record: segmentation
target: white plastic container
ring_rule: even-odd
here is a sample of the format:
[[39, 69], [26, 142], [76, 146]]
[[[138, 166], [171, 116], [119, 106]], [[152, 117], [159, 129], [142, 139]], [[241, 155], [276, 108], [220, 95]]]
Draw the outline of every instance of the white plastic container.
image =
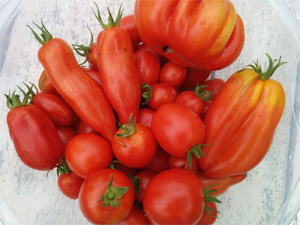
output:
[[[282, 60], [288, 63], [280, 67], [272, 77], [282, 83], [286, 92], [286, 107], [281, 121], [276, 131], [273, 143], [265, 159], [253, 170], [248, 175], [245, 181], [231, 188], [220, 198], [223, 203], [219, 205], [220, 214], [216, 224], [229, 225], [265, 225], [272, 224], [282, 225], [289, 224], [300, 208], [300, 88], [300, 26], [283, 3], [279, 0], [233, 0], [237, 11], [241, 16], [245, 25], [246, 37], [245, 46], [241, 55], [237, 61], [229, 67], [221, 71], [216, 72], [215, 76], [227, 79], [231, 74], [258, 59], [266, 70], [268, 62], [265, 52], [276, 58], [282, 56]], [[87, 28], [88, 24], [95, 37], [101, 29], [90, 8], [95, 6], [92, 0], [85, 1], [77, 0], [70, 1], [18, 0], [10, 0], [0, 15], [0, 84], [1, 88], [0, 109], [0, 225], [36, 225], [69, 224], [80, 225], [89, 224], [81, 214], [77, 200], [71, 200], [62, 195], [57, 186], [57, 178], [55, 170], [49, 173], [32, 170], [24, 165], [17, 156], [9, 136], [6, 121], [6, 115], [8, 111], [4, 94], [16, 89], [16, 85], [22, 86], [22, 81], [37, 83], [42, 68], [37, 58], [37, 52], [40, 46], [26, 25], [33, 25], [32, 22], [40, 23], [41, 18], [49, 31], [56, 37], [61, 37], [71, 44], [88, 44], [90, 35]], [[104, 19], [107, 15], [107, 6], [111, 9], [113, 15], [115, 15], [121, 3], [125, 14], [132, 14], [135, 0], [117, 1], [100, 0], [98, 3]]]

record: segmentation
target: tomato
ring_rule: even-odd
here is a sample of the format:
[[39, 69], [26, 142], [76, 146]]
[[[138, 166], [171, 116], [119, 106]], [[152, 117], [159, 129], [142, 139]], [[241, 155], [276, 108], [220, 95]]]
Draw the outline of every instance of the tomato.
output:
[[160, 72], [159, 79], [161, 83], [166, 83], [170, 84], [174, 87], [177, 88], [181, 86], [185, 80], [187, 72], [187, 71], [186, 67], [182, 66], [179, 65], [171, 61], [167, 61], [162, 67]]
[[129, 215], [124, 219], [117, 223], [117, 225], [131, 225], [135, 224], [142, 225], [147, 225], [147, 220], [142, 210], [136, 206], [134, 206]]
[[168, 169], [169, 169], [168, 164], [168, 153], [167, 153], [162, 149], [159, 146], [156, 151], [156, 153], [151, 162], [146, 165], [146, 166], [141, 168], [142, 171], [146, 171], [155, 173], [156, 174]]
[[202, 185], [198, 177], [193, 173], [187, 170], [179, 169], [169, 169], [158, 174], [151, 179], [145, 191], [144, 200], [144, 210], [148, 218], [155, 224], [194, 224], [200, 220], [204, 210], [204, 195]]
[[80, 68], [90, 77], [94, 80], [101, 86], [102, 86], [102, 83], [100, 79], [98, 70], [92, 68], [88, 68], [82, 67]]
[[275, 66], [271, 56], [268, 55], [269, 61], [269, 66], [266, 72], [262, 72], [260, 66], [257, 61], [252, 69], [244, 69], [236, 72], [228, 79], [218, 95], [216, 96], [205, 117], [204, 122], [206, 129], [205, 144], [210, 144], [202, 148], [207, 157], [200, 157], [199, 164], [207, 177], [216, 178], [241, 174], [245, 173], [252, 169], [261, 162], [268, 151], [273, 139], [274, 133], [283, 113], [285, 102], [285, 92], [281, 84], [277, 81], [269, 79], [274, 72], [282, 63], [280, 58]]
[[137, 118], [137, 122], [140, 123], [140, 124], [148, 127], [151, 128], [151, 124], [152, 118], [154, 114], [155, 110], [154, 110], [150, 108], [149, 108], [144, 107], [139, 109], [139, 113]]
[[7, 114], [6, 119], [10, 136], [18, 156], [24, 164], [31, 168], [38, 170], [52, 170], [62, 155], [63, 149], [63, 145], [54, 124], [48, 116], [38, 107], [36, 105], [30, 104], [30, 102], [34, 94], [32, 87], [27, 86], [29, 90], [26, 92], [20, 89], [24, 97], [22, 101], [20, 100], [20, 96], [14, 92], [6, 96], [7, 100], [7, 105], [10, 110]]
[[130, 167], [125, 166], [122, 164], [117, 160], [113, 160], [109, 167], [109, 168], [114, 169], [116, 169], [120, 171], [129, 177], [132, 176], [134, 176], [136, 174], [137, 170], [133, 168], [128, 168]]
[[[42, 38], [40, 38], [36, 32], [32, 28], [32, 31], [37, 39], [42, 45], [38, 52], [38, 58], [46, 71], [54, 87], [63, 98], [73, 109], [76, 113], [87, 125], [91, 126], [94, 130], [102, 135], [107, 140], [110, 142], [116, 130], [116, 120], [114, 112], [106, 98], [101, 87], [91, 78], [83, 72], [77, 61], [71, 48], [63, 39], [57, 38], [52, 38], [52, 36], [46, 29], [44, 25], [42, 27], [38, 27], [42, 33]], [[97, 98], [90, 97], [92, 96], [97, 96]]]
[[140, 44], [142, 41], [139, 36], [135, 21], [134, 16], [133, 14], [129, 14], [129, 15], [122, 17], [120, 23], [120, 27], [126, 30], [128, 33], [130, 37], [132, 43], [135, 49], [136, 48], [140, 45]]
[[198, 172], [199, 168], [198, 161], [194, 154], [193, 156], [192, 154], [191, 169], [189, 166], [188, 160], [187, 156], [177, 157], [169, 154], [168, 163], [170, 169], [174, 168], [185, 169], [189, 170], [194, 173], [196, 174]]
[[139, 183], [139, 192], [140, 193], [136, 194], [136, 200], [142, 204], [143, 204], [144, 197], [145, 191], [147, 187], [147, 186], [150, 181], [155, 175], [156, 174], [152, 172], [144, 171], [142, 170], [134, 175], [134, 178], [139, 180], [138, 185]]
[[245, 38], [243, 21], [236, 11], [234, 6], [231, 1], [227, 0], [215, 1], [208, 0], [200, 1], [178, 1], [136, 0], [134, 13], [139, 34], [144, 43], [156, 52], [166, 57], [170, 60], [183, 66], [194, 68], [204, 68], [211, 71], [225, 68], [235, 61], [240, 54], [244, 45]]
[[68, 173], [64, 174], [60, 174], [58, 178], [58, 186], [61, 192], [66, 196], [71, 199], [78, 199], [79, 194], [81, 186], [84, 180], [84, 179], [71, 171]]
[[159, 81], [160, 69], [160, 62], [159, 58], [156, 53], [151, 50], [144, 45], [141, 45], [135, 52], [134, 54], [135, 62], [136, 67], [139, 73], [141, 79], [141, 83], [152, 84], [156, 83]]
[[140, 168], [145, 166], [150, 163], [154, 156], [156, 151], [157, 145], [156, 141], [154, 137], [150, 128], [135, 122], [135, 119], [132, 123], [131, 117], [130, 117], [127, 124], [122, 125], [116, 133], [112, 141], [112, 149], [115, 157], [119, 161], [124, 165], [131, 168]]
[[183, 83], [180, 88], [184, 90], [189, 89], [193, 89], [198, 85], [202, 85], [203, 82], [211, 75], [211, 71], [210, 71], [203, 69], [197, 69], [187, 68], [187, 72], [185, 80]]
[[158, 143], [165, 151], [171, 155], [179, 157], [188, 156], [190, 161], [193, 153], [199, 158], [201, 154], [201, 146], [204, 142], [205, 132], [204, 125], [202, 121], [198, 115], [189, 109], [183, 106], [179, 105], [175, 103], [170, 103], [162, 106], [155, 112], [153, 117], [151, 126], [154, 135]]
[[79, 202], [80, 208], [83, 214], [87, 220], [94, 224], [115, 224], [128, 216], [133, 208], [134, 204], [135, 195], [134, 190], [132, 184], [130, 180], [126, 175], [119, 171], [114, 169], [102, 169], [88, 176], [83, 183], [79, 195]]
[[62, 158], [66, 157], [65, 156], [65, 148], [67, 144], [76, 134], [74, 130], [74, 129], [69, 126], [65, 127], [56, 127], [58, 133], [63, 145], [63, 149]]
[[87, 133], [95, 133], [96, 135], [96, 132], [89, 126], [82, 121], [80, 121], [78, 126], [77, 128], [77, 132], [78, 134]]
[[[141, 88], [140, 77], [135, 64], [133, 48], [130, 37], [127, 31], [119, 26], [121, 16], [121, 12], [119, 9], [118, 19], [113, 23], [114, 19], [110, 16], [108, 20], [113, 24], [104, 25], [100, 16], [98, 18], [99, 21], [105, 29], [97, 40], [97, 62], [99, 70], [99, 73], [105, 95], [111, 105], [117, 114], [119, 119], [122, 124], [127, 123], [129, 117], [132, 113], [133, 118], [137, 116], [140, 104], [141, 96]], [[123, 87], [125, 83], [127, 87]]]
[[217, 219], [218, 214], [217, 207], [216, 203], [214, 202], [208, 202], [207, 204], [206, 202], [206, 207], [209, 207], [209, 209], [207, 209], [209, 213], [209, 214], [205, 211], [202, 216], [200, 220], [195, 224], [198, 225], [210, 225], [214, 224]]
[[212, 196], [218, 196], [226, 192], [230, 187], [243, 181], [247, 176], [246, 174], [235, 175], [233, 176], [228, 176], [220, 178], [210, 178], [206, 177], [202, 171], [200, 169], [197, 173], [197, 175], [200, 179], [202, 183], [203, 187], [210, 187], [209, 190], [217, 190], [211, 193]]
[[176, 98], [177, 94], [176, 90], [172, 85], [165, 83], [156, 83], [151, 85], [150, 85], [152, 89], [150, 95], [149, 100], [147, 104], [149, 107], [156, 110], [157, 109], [161, 106], [165, 104], [174, 102]]
[[62, 99], [58, 96], [54, 94], [45, 92], [42, 92], [35, 94], [32, 100], [32, 103], [42, 109], [53, 122], [56, 126], [66, 126], [70, 125], [73, 119], [73, 111], [67, 103]]
[[90, 174], [97, 171], [97, 170], [107, 168], [113, 160], [113, 155], [110, 144], [104, 139], [100, 136], [96, 134], [90, 133], [86, 133], [84, 134], [79, 134], [72, 138], [68, 143], [65, 150], [65, 154], [66, 160], [71, 170], [78, 175], [85, 178]]
[[48, 93], [58, 94], [56, 90], [53, 86], [45, 70], [43, 70], [39, 78], [38, 83], [39, 89], [44, 92], [50, 92]]

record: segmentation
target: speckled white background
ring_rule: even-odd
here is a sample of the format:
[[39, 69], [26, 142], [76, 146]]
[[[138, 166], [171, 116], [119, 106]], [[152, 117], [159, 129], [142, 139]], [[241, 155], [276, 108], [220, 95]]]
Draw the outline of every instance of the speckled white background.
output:
[[[6, 225], [67, 224], [81, 225], [88, 224], [81, 214], [77, 204], [72, 200], [65, 199], [63, 195], [59, 193], [56, 183], [56, 174], [52, 171], [46, 179], [46, 173], [34, 171], [20, 164], [20, 160], [11, 152], [3, 151], [3, 149], [9, 150], [14, 149], [7, 132], [2, 132], [0, 137], [0, 225]], [[54, 36], [65, 37], [69, 43], [88, 43], [89, 35], [86, 25], [88, 24], [95, 35], [101, 28], [91, 14], [90, 6], [93, 6], [93, 1], [63, 1], [55, 0], [47, 2], [43, 0], [28, 0], [20, 15], [25, 21], [16, 20], [25, 26], [17, 26], [21, 29], [13, 32], [19, 35], [12, 35], [10, 43], [15, 43], [9, 49], [11, 53], [18, 54], [15, 62], [13, 55], [5, 62], [6, 73], [1, 75], [1, 95], [22, 82], [37, 81], [41, 67], [37, 60], [33, 60], [32, 53], [37, 51], [39, 44], [28, 37], [30, 33], [25, 25], [33, 21], [38, 22], [41, 17], [46, 25], [51, 24], [48, 28]], [[238, 199], [242, 200], [250, 198], [259, 199], [266, 208], [253, 208], [251, 204], [247, 210], [247, 202], [237, 203], [241, 208], [240, 215], [235, 214], [237, 219], [239, 215], [241, 220], [231, 224], [244, 225], [243, 212], [254, 216], [256, 211], [263, 211], [267, 213], [259, 219], [255, 218], [246, 224], [264, 224], [279, 208], [273, 204], [274, 197], [284, 186], [280, 183], [274, 183], [275, 188], [267, 188], [267, 184], [273, 181], [272, 177], [262, 173], [260, 168], [276, 168], [276, 178], [284, 177], [284, 164], [285, 160], [277, 157], [281, 154], [280, 150], [273, 146], [274, 153], [268, 155], [267, 159], [248, 177], [248, 183], [241, 184], [241, 189], [250, 188], [246, 186], [255, 179], [264, 187], [263, 194], [256, 196], [255, 188], [261, 193], [258, 186], [253, 186], [248, 193], [250, 197], [246, 194], [242, 195], [234, 189], [229, 191], [233, 196], [224, 198], [228, 207], [224, 211], [236, 210], [236, 203], [233, 199]], [[264, 8], [260, 13], [265, 19], [264, 23], [272, 25], [266, 25], [270, 30], [261, 30], [267, 34], [253, 47], [253, 51], [260, 53], [259, 57], [263, 57], [259, 48], [271, 47], [263, 43], [270, 43], [275, 40], [286, 40], [286, 43], [278, 43], [279, 49], [285, 46], [292, 49], [291, 39], [285, 37], [277, 25], [269, 22], [276, 19], [272, 11]], [[132, 9], [133, 0], [125, 1], [115, 0], [106, 2], [102, 8], [104, 12], [107, 7], [116, 9], [122, 1], [124, 9]], [[300, 22], [300, 0], [283, 0], [296, 18]], [[260, 2], [255, 0], [248, 1], [244, 0], [239, 2], [253, 11], [253, 1], [258, 11], [265, 5], [264, 0]], [[251, 18], [251, 13], [246, 21], [252, 21], [253, 27], [248, 28], [249, 38], [255, 28], [256, 18]], [[0, 0], [0, 12], [7, 4], [11, 4], [16, 0]], [[6, 46], [0, 46], [0, 64], [4, 61], [1, 54]], [[283, 142], [287, 142], [280, 131], [276, 136]], [[6, 111], [1, 107], [1, 120], [4, 120]], [[291, 121], [290, 113], [284, 115], [284, 121]], [[256, 59], [257, 55], [251, 54], [246, 51], [244, 55]], [[1, 121], [1, 131], [6, 131], [5, 124]], [[239, 68], [245, 62], [239, 61], [235, 65]], [[0, 105], [4, 106], [5, 98], [0, 98]], [[300, 225], [296, 217], [291, 224]], [[269, 50], [275, 54], [282, 54], [273, 49]], [[280, 128], [285, 131], [283, 124]], [[10, 196], [15, 192], [17, 196]], [[285, 196], [278, 196], [279, 200]], [[228, 75], [233, 71], [229, 69]], [[125, 14], [131, 13], [125, 10]], [[251, 39], [257, 38], [251, 35]], [[288, 57], [288, 51], [284, 57]], [[273, 163], [276, 167], [270, 167]], [[73, 14], [69, 12], [80, 12]], [[295, 53], [291, 51], [291, 56]], [[284, 82], [289, 82], [288, 78]], [[290, 100], [287, 104], [292, 104]], [[52, 15], [48, 17], [43, 15]], [[278, 75], [276, 78], [281, 79]]]

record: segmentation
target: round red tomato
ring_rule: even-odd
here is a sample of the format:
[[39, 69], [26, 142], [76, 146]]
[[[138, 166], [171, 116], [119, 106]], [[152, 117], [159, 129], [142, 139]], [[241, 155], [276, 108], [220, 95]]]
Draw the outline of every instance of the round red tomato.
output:
[[119, 171], [114, 169], [102, 169], [88, 176], [83, 183], [79, 195], [79, 202], [80, 208], [83, 214], [87, 220], [94, 224], [115, 224], [128, 216], [132, 209], [134, 204], [135, 195], [134, 190], [132, 184], [130, 180], [126, 175]]
[[204, 109], [205, 103], [201, 98], [196, 95], [194, 91], [190, 91], [188, 90], [180, 93], [177, 97], [175, 101], [175, 103], [185, 106], [189, 108], [195, 112], [196, 114], [200, 116], [202, 113]]
[[212, 72], [204, 69], [197, 69], [187, 68], [187, 74], [185, 80], [181, 86], [181, 89], [194, 89], [197, 85], [201, 85], [210, 75], [211, 73]]
[[67, 163], [72, 171], [78, 175], [84, 178], [92, 173], [98, 171], [96, 170], [107, 168], [113, 160], [113, 154], [111, 149], [111, 145], [102, 137], [96, 134], [90, 133], [84, 134], [79, 134], [72, 138], [68, 143], [66, 147], [65, 154]]
[[187, 156], [179, 157], [174, 156], [170, 155], [169, 156], [168, 163], [170, 170], [171, 168], [186, 169], [196, 174], [198, 172], [199, 168], [199, 166], [197, 158], [196, 159], [195, 155], [192, 155], [191, 162], [191, 169], [189, 166], [188, 160]]
[[76, 199], [78, 198], [80, 189], [84, 179], [80, 177], [71, 171], [72, 172], [70, 172], [66, 174], [60, 174], [58, 178], [58, 186], [61, 192], [66, 196], [71, 199]]
[[146, 189], [144, 197], [144, 210], [148, 218], [155, 224], [194, 224], [199, 221], [204, 211], [204, 195], [202, 185], [198, 177], [190, 171], [181, 169], [170, 169], [156, 175], [156, 176], [151, 179]]
[[186, 156], [189, 150], [198, 151], [201, 144], [203, 144], [205, 133], [204, 125], [200, 117], [196, 113], [189, 109], [183, 106], [179, 105], [175, 103], [170, 103], [162, 106], [155, 112], [152, 121], [151, 127], [154, 135], [159, 145], [167, 152], [171, 155], [175, 156], [180, 157]]
[[147, 220], [142, 210], [136, 206], [134, 206], [129, 215], [124, 219], [117, 223], [117, 225], [148, 225]]
[[214, 224], [216, 220], [218, 215], [217, 206], [215, 202], [208, 202], [207, 201], [206, 206], [210, 208], [211, 209], [208, 209], [209, 214], [205, 212], [203, 214], [201, 218], [196, 224], [197, 225], [210, 225]]
[[150, 108], [140, 108], [139, 111], [137, 119], [137, 122], [141, 124], [150, 128], [151, 128], [151, 124], [152, 118], [154, 114], [155, 110], [154, 110]]
[[141, 171], [137, 173], [134, 176], [135, 179], [139, 179], [139, 192], [140, 193], [136, 194], [136, 200], [142, 204], [143, 204], [145, 191], [147, 186], [150, 181], [155, 175], [155, 173], [146, 171]]
[[[112, 143], [112, 149], [115, 156], [117, 160], [118, 160], [124, 165], [131, 168], [140, 168], [145, 166], [151, 162], [156, 152], [157, 144], [152, 132], [150, 128], [135, 122], [134, 121], [133, 125], [123, 125], [116, 133], [113, 138]], [[129, 124], [131, 124], [131, 118], [130, 120]]]
[[187, 72], [187, 71], [186, 67], [182, 66], [179, 65], [171, 61], [169, 61], [165, 63], [161, 69], [159, 77], [160, 82], [162, 83], [166, 83], [170, 84], [174, 87], [177, 88], [181, 86], [185, 80]]
[[156, 153], [151, 162], [146, 165], [145, 167], [141, 168], [142, 171], [146, 171], [155, 173], [156, 174], [168, 169], [168, 153], [163, 150], [159, 146], [156, 151]]
[[67, 127], [56, 127], [57, 131], [59, 135], [63, 145], [63, 149], [62, 158], [65, 158], [65, 148], [68, 142], [76, 135], [74, 131], [70, 126], [65, 126]]

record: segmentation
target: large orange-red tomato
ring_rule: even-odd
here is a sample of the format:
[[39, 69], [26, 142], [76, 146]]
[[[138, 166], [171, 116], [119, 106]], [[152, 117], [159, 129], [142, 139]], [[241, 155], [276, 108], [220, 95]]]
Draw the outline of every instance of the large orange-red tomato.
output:
[[136, 0], [134, 13], [136, 21], [136, 25], [141, 38], [146, 44], [156, 52], [181, 65], [194, 68], [204, 68], [211, 71], [221, 69], [233, 63], [241, 53], [244, 43], [245, 36], [243, 22], [241, 18], [236, 12], [235, 8], [231, 1], [227, 0], [140, 0]]

